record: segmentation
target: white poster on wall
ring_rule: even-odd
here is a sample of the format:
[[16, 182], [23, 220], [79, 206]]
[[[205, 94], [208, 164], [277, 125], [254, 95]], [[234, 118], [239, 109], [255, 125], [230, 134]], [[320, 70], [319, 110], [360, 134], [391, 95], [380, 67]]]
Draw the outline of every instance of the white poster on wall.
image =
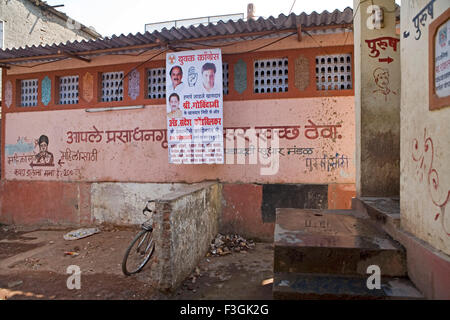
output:
[[435, 83], [436, 93], [438, 97], [442, 98], [450, 96], [450, 20], [449, 20], [441, 26], [436, 34], [435, 45]]
[[178, 164], [223, 164], [224, 160], [223, 152], [224, 148], [223, 135], [223, 97], [222, 64], [221, 49], [210, 49], [204, 50], [186, 51], [166, 54], [166, 93], [168, 149], [169, 155], [169, 163]]

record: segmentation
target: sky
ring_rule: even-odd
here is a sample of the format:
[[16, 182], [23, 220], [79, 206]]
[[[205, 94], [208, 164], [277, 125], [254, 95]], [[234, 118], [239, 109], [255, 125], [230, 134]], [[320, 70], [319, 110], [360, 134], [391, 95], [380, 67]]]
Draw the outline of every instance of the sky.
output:
[[[247, 3], [254, 3], [256, 16], [261, 16], [266, 18], [270, 16], [278, 17], [281, 13], [288, 15], [292, 7], [292, 12], [299, 14], [303, 12], [310, 13], [314, 11], [319, 13], [325, 10], [330, 12], [336, 9], [342, 10], [353, 5], [353, 0], [227, 0], [221, 1], [211, 0], [95, 0], [47, 0], [48, 5], [65, 5], [56, 9], [67, 14], [71, 18], [87, 26], [92, 27], [103, 36], [107, 36], [143, 32], [145, 31], [145, 24], [174, 20], [228, 14], [243, 13], [246, 18]], [[400, 0], [395, 1], [400, 4]]]

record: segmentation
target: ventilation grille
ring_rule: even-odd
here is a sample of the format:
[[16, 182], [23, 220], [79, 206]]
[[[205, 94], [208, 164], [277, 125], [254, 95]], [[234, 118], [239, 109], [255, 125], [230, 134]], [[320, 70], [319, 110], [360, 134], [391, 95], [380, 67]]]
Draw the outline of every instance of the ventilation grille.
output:
[[63, 77], [59, 77], [59, 104], [78, 104], [79, 100], [78, 101], [79, 87], [79, 77], [77, 76], [67, 76]]
[[123, 78], [124, 72], [110, 72], [108, 73], [102, 73], [102, 94], [101, 101], [104, 102], [123, 101]]
[[254, 62], [254, 93], [263, 93], [288, 92], [288, 58], [283, 58], [281, 59], [276, 59], [258, 60]]
[[154, 68], [152, 69], [148, 69], [147, 75], [148, 79], [148, 99], [158, 99], [166, 97], [166, 68]]
[[227, 63], [223, 63], [222, 66], [223, 84], [223, 95], [228, 95], [229, 91], [228, 84], [229, 86], [229, 74], [228, 70], [229, 68], [229, 64]]
[[38, 80], [36, 79], [30, 79], [28, 80], [22, 80], [21, 83], [21, 106], [24, 107], [37, 106], [38, 96]]
[[316, 56], [316, 82], [317, 90], [341, 90], [352, 89], [352, 69], [351, 54], [343, 54], [339, 55]]

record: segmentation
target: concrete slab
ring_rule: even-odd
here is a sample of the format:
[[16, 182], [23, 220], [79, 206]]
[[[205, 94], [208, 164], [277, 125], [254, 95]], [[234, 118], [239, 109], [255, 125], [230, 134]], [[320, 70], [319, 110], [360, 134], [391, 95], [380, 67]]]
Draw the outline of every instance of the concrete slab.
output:
[[382, 277], [380, 289], [369, 290], [367, 286], [367, 278], [354, 276], [344, 276], [317, 274], [276, 273], [274, 273], [273, 299], [286, 300], [325, 299], [420, 299], [424, 299], [424, 297], [407, 278], [400, 278]]
[[275, 228], [275, 249], [274, 272], [320, 273], [327, 274], [367, 275], [367, 266], [378, 265], [385, 276], [406, 276], [406, 262], [404, 250], [384, 232], [376, 228], [370, 221], [355, 211], [349, 210], [284, 209], [283, 209], [277, 209], [277, 218]]
[[398, 227], [400, 226], [400, 203], [399, 198], [395, 197], [386, 198], [374, 197], [361, 197], [356, 199], [362, 203], [370, 217], [378, 222], [383, 224], [390, 223]]

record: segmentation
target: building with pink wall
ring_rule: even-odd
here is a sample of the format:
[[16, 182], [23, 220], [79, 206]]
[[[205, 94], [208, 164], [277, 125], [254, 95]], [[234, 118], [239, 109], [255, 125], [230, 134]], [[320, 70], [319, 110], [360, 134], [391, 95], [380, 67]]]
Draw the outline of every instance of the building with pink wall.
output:
[[[238, 232], [244, 235], [262, 239], [272, 239], [276, 207], [345, 209], [350, 207], [355, 188], [355, 118], [354, 114], [352, 9], [347, 8], [343, 12], [281, 15], [277, 18], [231, 21], [203, 26], [156, 31], [149, 33], [48, 46], [0, 51], [0, 63], [8, 68], [3, 70], [5, 106], [2, 111], [2, 156], [0, 222], [20, 224], [87, 224], [106, 221], [122, 225], [134, 220], [123, 217], [140, 211], [141, 203], [132, 197], [151, 197], [166, 186], [207, 181], [217, 181], [223, 184], [221, 230]], [[222, 51], [224, 99], [224, 131], [240, 133], [268, 131], [279, 136], [279, 147], [273, 150], [267, 146], [239, 145], [237, 139], [225, 140], [225, 165], [176, 165], [168, 163], [165, 103], [165, 56], [168, 52], [185, 49], [205, 49], [218, 46]], [[120, 71], [125, 77], [118, 79], [121, 91], [115, 99], [105, 99], [103, 73]], [[287, 77], [282, 89], [271, 77], [282, 72]], [[111, 203], [117, 203], [117, 196], [127, 212], [121, 215]], [[40, 139], [48, 141], [46, 150], [39, 150]], [[277, 166], [267, 171], [273, 165], [269, 160], [277, 158]], [[138, 81], [129, 81], [131, 72]]]

